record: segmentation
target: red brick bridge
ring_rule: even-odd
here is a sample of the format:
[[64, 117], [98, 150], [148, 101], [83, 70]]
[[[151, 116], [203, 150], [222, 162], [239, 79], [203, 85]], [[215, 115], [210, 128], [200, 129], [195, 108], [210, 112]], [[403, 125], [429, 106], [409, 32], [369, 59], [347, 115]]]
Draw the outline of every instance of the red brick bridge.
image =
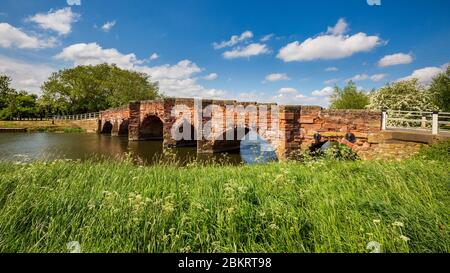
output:
[[[165, 147], [196, 146], [198, 153], [211, 153], [235, 150], [239, 148], [239, 132], [248, 133], [251, 129], [273, 146], [279, 158], [284, 158], [303, 149], [310, 149], [330, 140], [338, 141], [347, 145], [364, 157], [380, 143], [378, 134], [381, 130], [381, 112], [365, 110], [325, 110], [318, 106], [292, 106], [251, 102], [240, 102], [232, 100], [205, 100], [197, 101], [193, 99], [181, 98], [165, 98], [160, 100], [131, 102], [127, 107], [111, 109], [101, 112], [98, 124], [98, 132], [115, 136], [127, 136], [130, 141], [149, 140], [162, 140]], [[177, 139], [173, 137], [173, 131], [184, 134], [188, 131], [192, 138]], [[198, 132], [198, 128], [208, 128], [208, 134]]]

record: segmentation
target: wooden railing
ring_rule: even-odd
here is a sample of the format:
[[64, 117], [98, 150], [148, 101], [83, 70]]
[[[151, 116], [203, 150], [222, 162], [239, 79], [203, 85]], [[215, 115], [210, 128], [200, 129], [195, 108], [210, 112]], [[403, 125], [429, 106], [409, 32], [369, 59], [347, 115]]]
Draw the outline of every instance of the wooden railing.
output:
[[100, 113], [99, 112], [95, 112], [93, 113], [89, 113], [73, 115], [58, 116], [54, 116], [53, 119], [56, 120], [88, 120], [97, 119], [100, 117]]
[[436, 112], [414, 111], [386, 110], [382, 112], [382, 130], [393, 129], [391, 128], [413, 129], [417, 130], [428, 131], [435, 135], [439, 134], [439, 132], [450, 132], [450, 112]]

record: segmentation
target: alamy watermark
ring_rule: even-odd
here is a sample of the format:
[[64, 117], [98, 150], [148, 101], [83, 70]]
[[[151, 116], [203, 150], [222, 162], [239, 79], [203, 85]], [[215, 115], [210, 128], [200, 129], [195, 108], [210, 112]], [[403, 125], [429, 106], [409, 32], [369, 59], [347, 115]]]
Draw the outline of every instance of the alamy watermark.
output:
[[171, 136], [174, 141], [191, 140], [224, 140], [229, 141], [240, 140], [244, 138], [251, 141], [256, 141], [259, 136], [264, 136], [273, 141], [280, 137], [279, 130], [279, 109], [277, 105], [268, 105], [264, 104], [252, 105], [247, 105], [237, 104], [229, 105], [209, 104], [204, 107], [201, 99], [194, 99], [194, 108], [182, 104], [174, 106], [171, 111], [171, 116], [176, 120], [171, 129]]

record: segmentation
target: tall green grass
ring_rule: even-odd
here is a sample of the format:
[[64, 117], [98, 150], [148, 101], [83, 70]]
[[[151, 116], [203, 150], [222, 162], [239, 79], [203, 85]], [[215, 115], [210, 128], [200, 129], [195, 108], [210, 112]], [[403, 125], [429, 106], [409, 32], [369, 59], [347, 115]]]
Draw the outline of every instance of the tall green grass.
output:
[[450, 182], [448, 154], [437, 160], [423, 155], [400, 162], [315, 160], [300, 164], [293, 162], [251, 166], [194, 165], [185, 167], [177, 167], [164, 164], [146, 167], [135, 165], [129, 159], [119, 163], [115, 161], [85, 162], [58, 161], [47, 163], [39, 162], [27, 164], [0, 163], [0, 252], [67, 252], [66, 244], [71, 241], [79, 241], [82, 252], [368, 252], [367, 244], [372, 241], [379, 242], [382, 252], [450, 252]]

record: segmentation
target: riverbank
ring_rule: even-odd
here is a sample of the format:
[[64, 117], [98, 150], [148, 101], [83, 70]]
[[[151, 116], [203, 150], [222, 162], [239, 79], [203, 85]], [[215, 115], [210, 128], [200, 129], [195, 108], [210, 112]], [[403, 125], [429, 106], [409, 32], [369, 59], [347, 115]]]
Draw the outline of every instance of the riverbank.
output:
[[52, 121], [0, 121], [0, 128], [22, 128], [29, 132], [45, 132], [68, 133], [81, 133], [92, 132], [92, 128], [87, 128], [80, 123], [82, 121], [56, 121], [53, 124]]
[[368, 252], [367, 245], [372, 241], [381, 244], [381, 252], [450, 252], [449, 145], [444, 143], [439, 147], [422, 151], [418, 156], [401, 162], [316, 160], [301, 164], [293, 162], [251, 166], [192, 165], [184, 168], [165, 164], [147, 167], [135, 165], [129, 160], [122, 161], [82, 162], [62, 161], [26, 164], [0, 163], [0, 252], [67, 252], [66, 243], [73, 241], [80, 242], [82, 252]]

